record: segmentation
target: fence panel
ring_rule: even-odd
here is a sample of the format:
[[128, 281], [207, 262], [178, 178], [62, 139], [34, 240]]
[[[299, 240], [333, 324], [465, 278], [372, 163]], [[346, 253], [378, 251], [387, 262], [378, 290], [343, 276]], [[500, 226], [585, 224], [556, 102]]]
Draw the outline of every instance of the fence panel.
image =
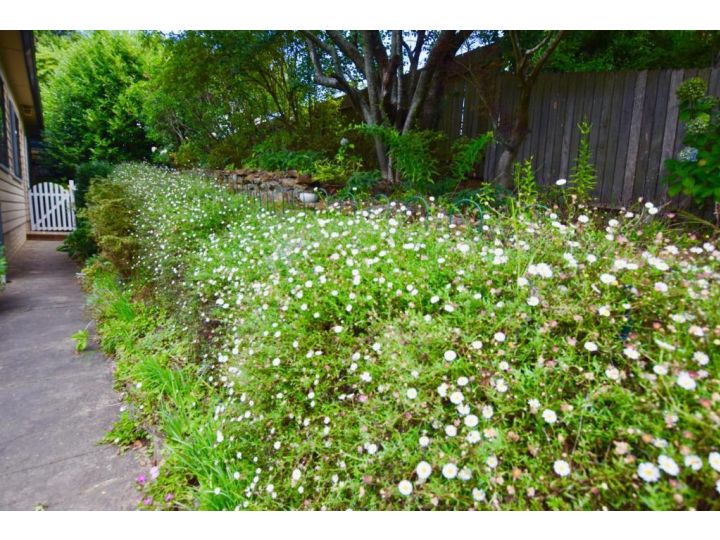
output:
[[[720, 95], [720, 68], [697, 70], [685, 69], [594, 73], [555, 73], [541, 74], [534, 88], [530, 103], [529, 133], [518, 154], [518, 161], [532, 156], [538, 181], [545, 184], [569, 175], [577, 155], [579, 136], [577, 125], [583, 118], [591, 121], [590, 150], [598, 175], [597, 197], [602, 204], [614, 207], [625, 206], [640, 196], [658, 203], [667, 201], [667, 187], [663, 181], [665, 161], [678, 153], [682, 146], [683, 132], [675, 93], [681, 82], [697, 75], [708, 81], [711, 95]], [[440, 117], [440, 128], [451, 140], [461, 135], [476, 136], [490, 127], [479, 96], [477, 77], [462, 72], [448, 78], [446, 86], [448, 91]], [[509, 74], [501, 74], [496, 81], [496, 101], [500, 125], [505, 126], [512, 121], [518, 93], [513, 77]], [[492, 145], [487, 151], [482, 169], [485, 178], [489, 179], [495, 176], [500, 153], [499, 145]], [[687, 206], [688, 200], [677, 198], [672, 203]]]

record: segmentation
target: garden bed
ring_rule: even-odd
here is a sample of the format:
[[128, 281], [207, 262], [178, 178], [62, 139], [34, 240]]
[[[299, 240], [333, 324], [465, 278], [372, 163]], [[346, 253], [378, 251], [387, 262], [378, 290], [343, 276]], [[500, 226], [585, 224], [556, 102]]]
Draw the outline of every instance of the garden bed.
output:
[[[123, 262], [123, 247], [97, 237], [105, 258], [117, 262], [125, 277], [99, 258], [89, 265], [85, 273], [104, 349], [118, 357], [117, 379], [133, 406], [136, 426], [152, 423], [166, 439], [159, 468], [142, 482], [148, 508], [265, 509], [720, 509], [720, 387], [718, 376], [720, 341], [720, 254], [714, 240], [669, 229], [651, 204], [611, 218], [580, 205], [548, 210], [529, 200], [482, 213], [477, 223], [455, 224], [439, 206], [418, 212], [397, 202], [372, 209], [273, 212], [247, 197], [230, 195], [199, 177], [141, 166], [122, 166], [112, 175], [110, 193], [123, 195], [120, 223], [132, 222], [135, 256]], [[91, 205], [102, 202], [90, 192]]]

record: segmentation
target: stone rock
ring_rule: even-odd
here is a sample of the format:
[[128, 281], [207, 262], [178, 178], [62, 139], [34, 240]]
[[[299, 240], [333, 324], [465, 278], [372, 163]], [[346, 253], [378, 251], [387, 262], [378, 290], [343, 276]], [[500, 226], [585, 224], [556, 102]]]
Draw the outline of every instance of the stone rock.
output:
[[281, 178], [279, 181], [282, 186], [286, 188], [291, 188], [297, 185], [298, 182], [297, 177], [284, 177], [286, 178]]

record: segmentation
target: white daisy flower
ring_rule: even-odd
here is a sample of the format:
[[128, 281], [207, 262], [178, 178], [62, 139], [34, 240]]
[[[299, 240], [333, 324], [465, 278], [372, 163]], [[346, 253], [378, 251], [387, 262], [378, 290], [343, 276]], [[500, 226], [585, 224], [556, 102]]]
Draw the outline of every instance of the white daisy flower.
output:
[[427, 461], [422, 461], [417, 464], [415, 471], [419, 479], [424, 480], [430, 476], [432, 472], [432, 467]]
[[449, 399], [450, 399], [451, 403], [458, 405], [462, 403], [464, 399], [463, 393], [459, 391], [456, 391], [452, 392]]
[[591, 341], [587, 341], [589, 342], [585, 342], [584, 347], [587, 351], [591, 352], [595, 352], [599, 349], [598, 348], [597, 344]]
[[658, 464], [661, 470], [667, 474], [671, 476], [676, 476], [679, 472], [679, 467], [675, 461], [670, 457], [666, 455], [660, 455], [658, 459]]
[[406, 391], [406, 395], [408, 399], [415, 399], [417, 396], [417, 390], [414, 388], [410, 388]]
[[561, 477], [564, 477], [569, 475], [571, 471], [570, 465], [566, 461], [562, 460], [556, 460], [553, 465], [553, 469], [556, 474]]
[[455, 437], [457, 434], [457, 429], [454, 425], [450, 424], [445, 427], [445, 432], [448, 437]]
[[465, 426], [469, 427], [473, 427], [477, 426], [479, 421], [477, 416], [475, 415], [469, 415], [464, 418], [464, 422]]
[[557, 420], [557, 415], [553, 410], [549, 409], [545, 409], [542, 414], [543, 419], [548, 423], [550, 424], [554, 424]]
[[614, 381], [618, 381], [620, 378], [620, 372], [617, 368], [613, 366], [609, 366], [605, 371], [606, 376], [610, 379]]
[[411, 482], [407, 480], [401, 480], [398, 485], [398, 489], [401, 495], [406, 496], [407, 496], [411, 495], [413, 491], [413, 487]]
[[457, 354], [453, 350], [449, 350], [444, 353], [444, 359], [449, 362], [453, 361], [457, 358]]
[[654, 290], [661, 293], [667, 293], [669, 288], [667, 284], [663, 282], [658, 282], [654, 284]]
[[696, 471], [700, 470], [702, 467], [702, 460], [699, 456], [695, 455], [688, 455], [684, 457], [684, 462], [685, 466], [690, 468], [691, 470]]
[[457, 466], [453, 463], [446, 463], [442, 468], [442, 475], [447, 479], [453, 479], [457, 476], [458, 470]]
[[653, 368], [654, 373], [661, 376], [665, 375], [668, 373], [668, 369], [666, 365], [655, 365]]
[[696, 388], [696, 383], [689, 373], [685, 371], [681, 371], [678, 375], [676, 382], [681, 388], [692, 391]]
[[489, 468], [494, 469], [498, 466], [498, 459], [496, 456], [492, 455], [492, 456], [488, 457], [486, 461], [486, 464]]
[[720, 453], [714, 451], [709, 453], [708, 458], [708, 462], [713, 469], [718, 472], [720, 472]]
[[709, 358], [707, 354], [703, 352], [699, 351], [696, 351], [693, 355], [693, 360], [694, 360], [700, 365], [707, 365], [709, 362]]
[[477, 502], [481, 502], [485, 500], [486, 496], [485, 492], [481, 489], [477, 488], [473, 488], [472, 493], [473, 500]]
[[644, 462], [639, 464], [637, 469], [637, 473], [640, 478], [646, 482], [656, 482], [660, 477], [660, 470], [652, 463], [648, 462]]
[[627, 357], [631, 359], [636, 360], [640, 358], [640, 353], [635, 349], [628, 347], [623, 350], [623, 352]]
[[530, 296], [527, 300], [527, 304], [532, 307], [533, 307], [537, 306], [540, 302], [538, 297], [534, 296]]
[[481, 436], [479, 431], [475, 430], [471, 431], [470, 431], [466, 437], [466, 441], [471, 444], [475, 444], [479, 442], [481, 440]]

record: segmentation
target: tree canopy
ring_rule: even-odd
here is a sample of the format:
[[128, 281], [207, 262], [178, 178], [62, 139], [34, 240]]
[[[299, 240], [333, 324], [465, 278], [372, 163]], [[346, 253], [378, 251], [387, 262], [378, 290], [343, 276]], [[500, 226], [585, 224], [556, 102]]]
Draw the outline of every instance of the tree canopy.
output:
[[[103, 160], [114, 162], [125, 160], [141, 160], [150, 156], [152, 144], [141, 120], [143, 97], [138, 90], [138, 83], [146, 79], [154, 50], [151, 43], [140, 35], [135, 33], [97, 31], [72, 41], [58, 54], [55, 60], [57, 64], [52, 73], [44, 72], [42, 92], [45, 117], [45, 142], [48, 153], [61, 173], [71, 174], [78, 164], [91, 160]], [[49, 69], [52, 64], [48, 62], [44, 65]]]
[[[70, 175], [77, 165], [90, 160], [118, 161], [152, 159], [183, 166], [224, 167], [245, 162], [260, 144], [286, 150], [314, 151], [329, 156], [336, 152], [349, 124], [360, 120], [371, 127], [394, 129], [400, 135], [423, 129], [436, 129], [442, 101], [444, 76], [458, 54], [483, 46], [497, 53], [489, 64], [495, 72], [515, 72], [519, 59], [526, 58], [525, 65], [548, 71], [582, 71], [706, 67], [720, 61], [720, 31], [567, 31], [548, 56], [543, 58], [542, 31], [374, 31], [184, 31], [179, 33], [38, 31], [37, 62], [46, 124], [45, 143], [58, 175]], [[374, 137], [376, 160], [386, 177], [391, 176], [388, 152], [379, 136]], [[341, 95], [352, 104], [358, 116], [351, 118], [339, 109]], [[521, 138], [502, 134], [511, 154]], [[523, 108], [519, 109], [517, 134], [524, 132]]]

